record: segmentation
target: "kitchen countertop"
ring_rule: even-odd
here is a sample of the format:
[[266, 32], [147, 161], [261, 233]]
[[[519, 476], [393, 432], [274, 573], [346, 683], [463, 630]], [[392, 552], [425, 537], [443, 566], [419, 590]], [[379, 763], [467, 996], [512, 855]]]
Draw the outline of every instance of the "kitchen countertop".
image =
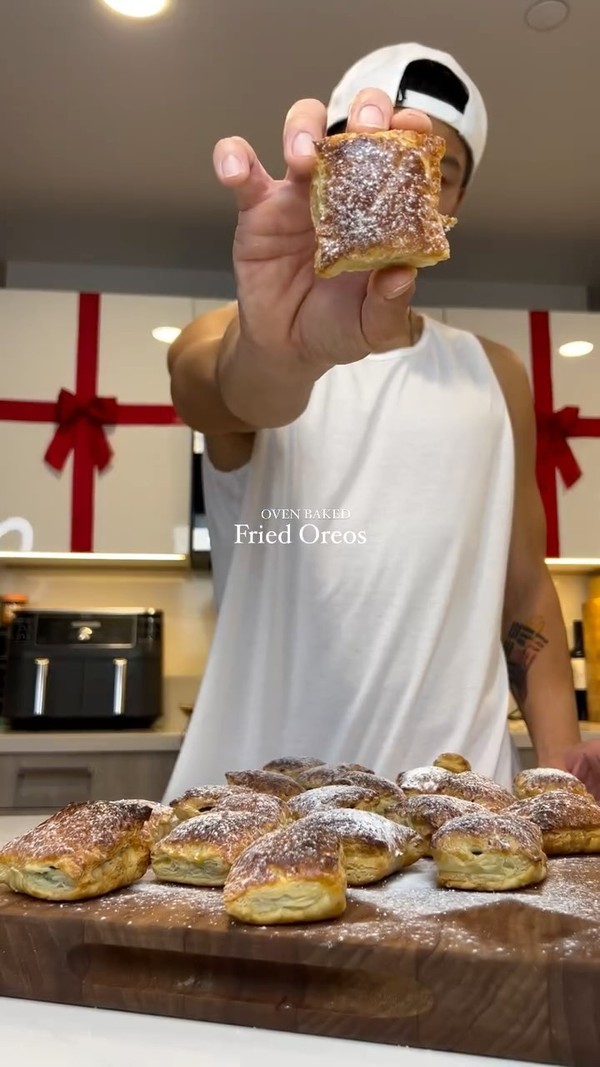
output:
[[[89, 752], [96, 754], [114, 752], [126, 752], [179, 751], [185, 734], [181, 731], [158, 726], [149, 729], [124, 731], [102, 731], [44, 732], [12, 731], [6, 727], [0, 727], [0, 754], [71, 753]], [[509, 729], [515, 745], [520, 749], [532, 749], [531, 741], [524, 721], [510, 721]], [[600, 738], [600, 723], [584, 722], [581, 729], [582, 741]]]
[[164, 751], [179, 751], [183, 738], [183, 732], [157, 727], [143, 730], [87, 731], [62, 732], [56, 731], [12, 731], [6, 727], [0, 729], [0, 754], [69, 753], [141, 752]]
[[[372, 1067], [521, 1067], [524, 1061], [471, 1056], [308, 1036], [118, 1012], [11, 999], [0, 997], [0, 1029], [5, 1062], [29, 1064], [43, 1061], [45, 1067], [72, 1067], [83, 1062], [89, 1067], [131, 1067], [132, 1063], [141, 1062], [146, 1067], [161, 1067], [175, 1058], [179, 1067], [252, 1067], [297, 1067], [312, 1063], [338, 1067], [362, 1067], [366, 1061]], [[34, 826], [43, 816], [0, 816], [0, 844]]]

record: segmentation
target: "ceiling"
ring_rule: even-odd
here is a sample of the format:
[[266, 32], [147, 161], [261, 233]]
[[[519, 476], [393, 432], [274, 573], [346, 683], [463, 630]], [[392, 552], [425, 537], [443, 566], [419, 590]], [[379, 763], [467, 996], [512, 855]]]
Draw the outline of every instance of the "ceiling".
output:
[[600, 140], [596, 137], [600, 0], [570, 0], [571, 15], [559, 30], [539, 34], [526, 28], [523, 17], [532, 0], [174, 0], [168, 16], [143, 23], [118, 17], [97, 0], [0, 0], [0, 205], [0, 260], [94, 263], [200, 269], [227, 269], [234, 214], [232, 201], [212, 177], [211, 150], [218, 137], [236, 132], [249, 138], [273, 173], [281, 172], [280, 135], [283, 118], [293, 99], [309, 95], [325, 99], [345, 68], [364, 52], [400, 40], [417, 40], [453, 52], [479, 84], [490, 110], [490, 146], [453, 235], [453, 260], [439, 269], [452, 278], [600, 285], [600, 214], [598, 207]]

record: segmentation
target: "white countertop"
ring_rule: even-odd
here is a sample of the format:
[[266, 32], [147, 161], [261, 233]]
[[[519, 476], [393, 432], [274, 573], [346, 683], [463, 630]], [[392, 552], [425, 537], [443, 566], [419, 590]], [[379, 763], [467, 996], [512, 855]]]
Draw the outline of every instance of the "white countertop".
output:
[[[47, 1067], [120, 1067], [140, 1063], [145, 1067], [163, 1067], [172, 1061], [179, 1067], [271, 1067], [327, 1064], [333, 1067], [414, 1067], [523, 1067], [522, 1061], [470, 1056], [293, 1034], [112, 1011], [51, 1004], [0, 997], [0, 1033], [2, 1037], [3, 1062], [28, 1065], [40, 1061]], [[44, 816], [0, 816], [0, 845], [37, 824]]]
[[[182, 745], [184, 733], [180, 730], [155, 727], [147, 730], [87, 731], [59, 732], [49, 731], [40, 732], [16, 731], [0, 728], [0, 756], [4, 754], [107, 753], [116, 752], [146, 752], [165, 751], [178, 752]], [[518, 749], [531, 749], [532, 745], [525, 723], [521, 721], [513, 721], [508, 725], [513, 742]], [[581, 736], [584, 741], [600, 738], [600, 723], [585, 722], [581, 724]]]
[[177, 731], [155, 728], [146, 730], [86, 731], [60, 732], [56, 731], [47, 731], [39, 732], [0, 730], [0, 755], [11, 754], [94, 753], [172, 751], [179, 751], [184, 736], [181, 731]]

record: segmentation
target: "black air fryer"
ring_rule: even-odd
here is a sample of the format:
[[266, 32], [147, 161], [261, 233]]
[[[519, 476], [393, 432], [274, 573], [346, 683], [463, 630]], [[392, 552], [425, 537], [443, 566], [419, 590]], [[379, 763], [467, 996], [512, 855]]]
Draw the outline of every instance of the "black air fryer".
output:
[[20, 610], [10, 628], [5, 686], [4, 715], [14, 729], [131, 729], [151, 726], [162, 713], [162, 612], [150, 609], [137, 611], [77, 612]]

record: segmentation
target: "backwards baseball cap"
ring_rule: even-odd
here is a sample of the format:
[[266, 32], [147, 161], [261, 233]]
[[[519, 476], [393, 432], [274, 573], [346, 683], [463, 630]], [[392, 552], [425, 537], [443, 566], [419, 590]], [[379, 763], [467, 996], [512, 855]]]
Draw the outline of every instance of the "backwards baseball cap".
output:
[[387, 93], [396, 107], [414, 108], [442, 121], [456, 130], [470, 150], [472, 161], [472, 173], [480, 163], [486, 143], [488, 124], [486, 108], [481, 94], [472, 80], [451, 55], [416, 43], [409, 43], [386, 47], [373, 52], [359, 60], [344, 75], [332, 94], [327, 114], [328, 134], [338, 132], [348, 119], [351, 103], [357, 93], [367, 88], [377, 88]]

